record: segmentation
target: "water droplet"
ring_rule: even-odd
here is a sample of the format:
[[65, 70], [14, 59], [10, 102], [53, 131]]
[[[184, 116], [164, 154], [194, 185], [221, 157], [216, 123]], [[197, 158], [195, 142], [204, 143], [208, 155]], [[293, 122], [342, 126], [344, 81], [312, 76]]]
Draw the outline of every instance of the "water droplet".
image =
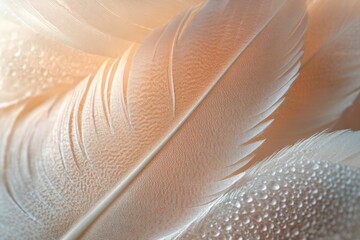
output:
[[312, 166], [312, 170], [316, 170], [319, 169], [320, 166], [316, 163]]
[[245, 200], [248, 204], [249, 203], [253, 202], [253, 197], [251, 196], [249, 196], [245, 198]]
[[264, 224], [261, 228], [262, 231], [265, 232], [268, 230], [268, 227], [265, 225]]
[[231, 231], [232, 229], [232, 225], [231, 224], [227, 224], [225, 227], [226, 232], [227, 231]]
[[271, 189], [276, 191], [280, 189], [280, 187], [278, 183], [274, 182], [271, 184]]
[[14, 57], [19, 57], [21, 54], [21, 49], [19, 48], [18, 47], [14, 54]]

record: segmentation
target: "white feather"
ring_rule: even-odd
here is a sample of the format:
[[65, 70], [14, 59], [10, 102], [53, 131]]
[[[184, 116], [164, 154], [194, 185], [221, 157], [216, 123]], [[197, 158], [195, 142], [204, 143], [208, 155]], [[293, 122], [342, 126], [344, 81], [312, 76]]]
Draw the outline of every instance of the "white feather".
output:
[[321, 133], [282, 150], [248, 171], [245, 175], [234, 187], [215, 202], [210, 210], [205, 213], [176, 236], [177, 239], [225, 239], [229, 237], [236, 239], [240, 238], [251, 239], [358, 239], [360, 232], [358, 228], [360, 221], [360, 206], [359, 202], [360, 182], [360, 170], [342, 165], [350, 161], [360, 164], [360, 132], [339, 131], [329, 134]]
[[272, 114], [282, 102], [284, 95], [297, 76], [302, 49], [303, 35], [306, 27], [305, 4], [298, 0], [254, 1], [246, 0], [214, 1], [210, 0], [198, 7], [192, 8], [175, 18], [165, 27], [154, 32], [141, 46], [133, 45], [120, 59], [107, 61], [93, 79], [84, 80], [77, 88], [65, 95], [49, 95], [27, 103], [15, 120], [14, 127], [7, 138], [3, 153], [0, 219], [8, 219], [0, 225], [9, 229], [3, 233], [32, 238], [57, 238], [64, 234], [64, 238], [117, 239], [120, 233], [122, 239], [155, 238], [164, 236], [183, 227], [187, 222], [195, 217], [235, 181], [240, 178], [242, 174], [229, 177], [251, 159], [251, 154], [262, 143], [257, 137], [270, 123]]

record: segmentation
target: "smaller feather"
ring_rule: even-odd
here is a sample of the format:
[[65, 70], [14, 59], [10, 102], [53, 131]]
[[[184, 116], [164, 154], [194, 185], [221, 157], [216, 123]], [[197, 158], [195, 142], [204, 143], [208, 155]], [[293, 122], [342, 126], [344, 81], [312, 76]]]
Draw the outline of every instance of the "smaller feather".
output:
[[243, 178], [228, 192], [219, 199], [210, 210], [194, 222], [184, 231], [175, 238], [180, 239], [226, 239], [230, 237], [234, 239], [351, 239], [359, 238], [360, 212], [359, 194], [360, 190], [360, 170], [342, 164], [347, 162], [360, 163], [360, 132], [340, 131], [328, 134], [322, 133], [282, 150], [259, 165], [249, 170]]

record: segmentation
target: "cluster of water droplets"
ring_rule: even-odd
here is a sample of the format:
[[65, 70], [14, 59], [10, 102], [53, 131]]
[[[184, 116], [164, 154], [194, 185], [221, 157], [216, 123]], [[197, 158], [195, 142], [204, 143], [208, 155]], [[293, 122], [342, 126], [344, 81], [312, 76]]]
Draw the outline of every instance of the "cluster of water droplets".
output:
[[228, 193], [202, 218], [193, 224], [180, 238], [185, 239], [317, 239], [330, 237], [341, 239], [354, 239], [355, 232], [360, 225], [360, 170], [323, 161], [301, 160], [284, 166], [275, 170], [265, 169], [239, 183], [239, 185]]
[[10, 102], [39, 94], [46, 90], [57, 86], [72, 85], [80, 81], [88, 75], [95, 72], [104, 60], [103, 57], [91, 55], [42, 37], [14, 24], [0, 19], [0, 24], [5, 25], [0, 33], [0, 104]]

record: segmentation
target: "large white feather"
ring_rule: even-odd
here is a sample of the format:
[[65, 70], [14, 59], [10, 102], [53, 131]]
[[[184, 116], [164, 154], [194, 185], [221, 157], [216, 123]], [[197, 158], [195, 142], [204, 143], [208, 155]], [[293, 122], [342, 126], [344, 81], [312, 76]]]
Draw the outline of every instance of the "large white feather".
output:
[[359, 94], [360, 88], [360, 1], [356, 0], [341, 1], [335, 0], [309, 1], [308, 9], [310, 21], [305, 37], [305, 51], [300, 72], [300, 76], [294, 84], [287, 95], [286, 100], [276, 113], [274, 122], [265, 133], [267, 141], [258, 153], [257, 159], [260, 160], [277, 150], [300, 139], [309, 137], [317, 132], [332, 127], [342, 114], [354, 101]]
[[298, 0], [278, 0], [274, 1], [246, 0], [215, 1], [210, 0], [203, 5], [190, 9], [177, 17], [165, 27], [153, 33], [139, 48], [135, 45], [126, 52], [120, 60], [108, 60], [93, 79], [84, 80], [76, 89], [65, 96], [53, 95], [35, 99], [9, 116], [14, 116], [8, 123], [9, 131], [4, 137], [1, 162], [2, 178], [0, 219], [5, 238], [13, 234], [30, 238], [56, 238], [66, 233], [65, 238], [84, 237], [102, 239], [122, 239], [155, 238], [163, 236], [181, 228], [198, 214], [223, 191], [242, 175], [228, 178], [251, 158], [251, 154], [262, 142], [255, 138], [271, 123], [271, 115], [282, 102], [285, 94], [297, 75], [302, 51], [302, 40], [306, 25], [305, 4]]
[[229, 191], [216, 201], [211, 209], [178, 235], [176, 239], [314, 239], [358, 239], [360, 235], [359, 227], [360, 223], [360, 204], [359, 200], [360, 184], [360, 170], [342, 165], [351, 162], [360, 164], [360, 132], [339, 131], [331, 134], [319, 134], [282, 150], [252, 169], [249, 169], [245, 176]]

